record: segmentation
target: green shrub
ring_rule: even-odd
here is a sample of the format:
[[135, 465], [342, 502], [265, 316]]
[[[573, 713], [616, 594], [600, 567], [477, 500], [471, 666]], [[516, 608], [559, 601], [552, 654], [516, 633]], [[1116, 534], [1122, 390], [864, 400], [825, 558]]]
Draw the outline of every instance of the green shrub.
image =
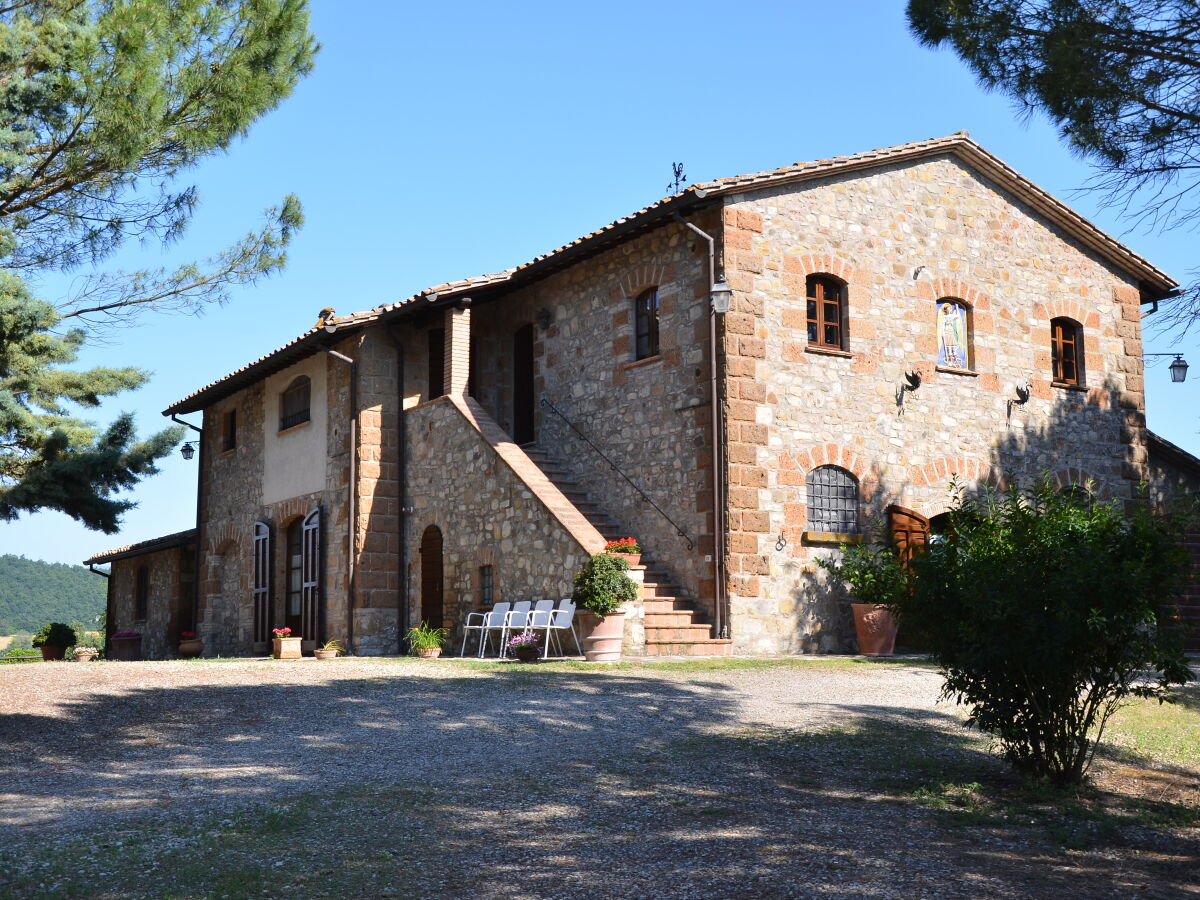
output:
[[925, 633], [945, 678], [944, 695], [970, 707], [969, 724], [993, 735], [1010, 763], [1027, 774], [1059, 785], [1082, 781], [1108, 718], [1129, 694], [1167, 699], [1170, 687], [1191, 679], [1178, 630], [1169, 626], [1173, 594], [1187, 563], [1176, 539], [1179, 523], [1138, 507], [1126, 515], [1116, 503], [1095, 502], [1085, 490], [1057, 491], [1045, 478], [1031, 489], [969, 497], [955, 486], [948, 533], [913, 562], [913, 591], [899, 593], [892, 604], [901, 623]]
[[842, 545], [841, 561], [825, 558], [817, 559], [818, 565], [827, 570], [836, 578], [849, 585], [857, 602], [892, 607], [901, 594], [907, 591], [910, 577], [909, 572], [901, 563], [896, 547], [886, 541], [882, 546], [870, 546], [863, 544]]
[[603, 617], [617, 611], [622, 604], [634, 601], [638, 595], [638, 585], [624, 573], [629, 569], [625, 559], [602, 552], [591, 557], [574, 579], [573, 601], [581, 608]]
[[415, 653], [420, 650], [441, 649], [447, 634], [446, 628], [432, 628], [423, 621], [418, 625], [409, 629], [408, 636], [410, 652]]
[[62, 623], [48, 623], [31, 639], [32, 646], [38, 648], [44, 645], [66, 648], [73, 646], [77, 643], [76, 631], [69, 626]]

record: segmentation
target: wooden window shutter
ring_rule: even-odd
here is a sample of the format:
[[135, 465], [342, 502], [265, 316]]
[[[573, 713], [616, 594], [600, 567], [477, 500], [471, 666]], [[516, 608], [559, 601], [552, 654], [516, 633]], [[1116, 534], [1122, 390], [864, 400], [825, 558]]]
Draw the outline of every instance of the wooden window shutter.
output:
[[301, 633], [304, 638], [319, 641], [323, 640], [319, 618], [320, 602], [321, 536], [321, 507], [315, 507], [304, 518], [302, 526], [302, 580]]
[[271, 608], [270, 586], [271, 580], [271, 529], [268, 523], [261, 521], [256, 521], [253, 526], [253, 610], [254, 616], [253, 639], [256, 643], [269, 641]]

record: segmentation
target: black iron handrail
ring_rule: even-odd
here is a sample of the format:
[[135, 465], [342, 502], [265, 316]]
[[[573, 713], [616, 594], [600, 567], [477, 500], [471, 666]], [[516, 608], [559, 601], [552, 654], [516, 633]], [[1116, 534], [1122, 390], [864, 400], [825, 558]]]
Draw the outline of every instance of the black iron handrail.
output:
[[541, 405], [551, 410], [581, 439], [617, 473], [644, 501], [648, 503], [665, 519], [674, 527], [678, 535], [686, 541], [688, 551], [694, 550], [694, 542], [688, 535], [676, 522], [635, 483], [598, 447], [548, 399], [544, 397], [540, 399]]

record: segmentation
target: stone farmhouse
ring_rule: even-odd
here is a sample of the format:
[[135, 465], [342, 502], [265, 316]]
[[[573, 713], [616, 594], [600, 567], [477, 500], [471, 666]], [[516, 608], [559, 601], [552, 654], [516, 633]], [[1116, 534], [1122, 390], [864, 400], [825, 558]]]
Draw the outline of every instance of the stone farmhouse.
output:
[[305, 334], [170, 406], [165, 415], [200, 414], [198, 523], [192, 531], [96, 555], [89, 563], [111, 562], [110, 629], [142, 631], [145, 656], [168, 655], [180, 629], [193, 625], [214, 655], [262, 653], [273, 627], [288, 625], [307, 642], [339, 639], [358, 654], [396, 654], [406, 628], [422, 620], [454, 630], [467, 613], [503, 600], [568, 596], [574, 572], [611, 537], [635, 535], [645, 547], [644, 598], [626, 618], [626, 653], [653, 655], [836, 652], [854, 648], [846, 603], [826, 585], [814, 560], [885, 521], [907, 541], [936, 532], [953, 477], [968, 490], [1049, 472], [1062, 486], [1089, 484], [1101, 497], [1127, 499], [1154, 473], [1163, 491], [1200, 489], [1200, 461], [1146, 432], [1140, 320], [1178, 287], [1173, 279], [960, 134], [695, 185], [514, 269], [433, 287], [407, 299], [344, 316], [327, 309]]

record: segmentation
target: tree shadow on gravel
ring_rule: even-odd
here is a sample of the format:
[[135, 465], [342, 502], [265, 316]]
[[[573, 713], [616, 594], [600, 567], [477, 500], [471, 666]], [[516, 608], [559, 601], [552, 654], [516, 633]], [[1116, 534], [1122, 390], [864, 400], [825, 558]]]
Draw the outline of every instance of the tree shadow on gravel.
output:
[[[1066, 890], [1078, 896], [1178, 896], [1190, 883], [1200, 859], [1198, 843], [1098, 805], [1030, 795], [952, 714], [889, 707], [812, 705], [824, 722], [809, 730], [743, 726], [738, 719], [739, 694], [724, 685], [626, 674], [514, 669], [471, 678], [380, 677], [301, 685], [157, 688], [81, 700], [66, 717], [10, 716], [5, 734], [20, 735], [0, 762], [6, 836], [64, 833], [47, 825], [69, 825], [69, 844], [26, 853], [21, 869], [0, 876], [0, 891], [31, 896], [328, 896], [631, 897], [980, 896], [1032, 896]], [[82, 858], [108, 874], [77, 887], [60, 860]], [[1085, 834], [1077, 850], [1053, 831], [1059, 826]], [[61, 798], [66, 806], [41, 803], [40, 796]]]

